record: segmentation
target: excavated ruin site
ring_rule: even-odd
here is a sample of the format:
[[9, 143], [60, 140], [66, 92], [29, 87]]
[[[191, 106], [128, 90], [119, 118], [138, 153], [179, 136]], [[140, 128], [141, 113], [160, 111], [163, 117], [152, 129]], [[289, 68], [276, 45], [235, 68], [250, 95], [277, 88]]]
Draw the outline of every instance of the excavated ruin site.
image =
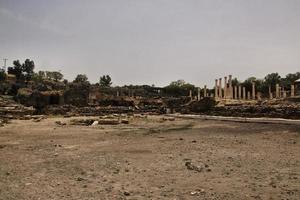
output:
[[0, 0], [0, 184], [0, 200], [300, 200], [300, 0], [74, 0]]
[[85, 90], [74, 88], [63, 91], [56, 91], [52, 87], [48, 92], [29, 89], [19, 89], [17, 96], [1, 95], [0, 100], [0, 181], [0, 199], [90, 199], [219, 199], [284, 199], [295, 200], [300, 199], [300, 102], [298, 95], [262, 99], [224, 96], [221, 91], [218, 96], [212, 97], [202, 91], [195, 98], [191, 95], [178, 97], [137, 95], [111, 90], [114, 95], [89, 89]]

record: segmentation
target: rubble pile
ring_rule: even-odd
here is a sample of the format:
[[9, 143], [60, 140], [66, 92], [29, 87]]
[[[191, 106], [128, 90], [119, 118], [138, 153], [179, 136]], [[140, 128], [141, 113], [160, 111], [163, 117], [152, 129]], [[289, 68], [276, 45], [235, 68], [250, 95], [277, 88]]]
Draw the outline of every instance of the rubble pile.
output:
[[262, 117], [279, 118], [296, 119], [300, 119], [300, 98], [284, 99], [286, 100], [279, 99], [260, 101], [241, 101], [233, 100], [221, 101], [217, 102], [212, 98], [204, 98], [199, 101], [195, 100], [191, 101], [187, 104], [181, 105], [180, 109], [177, 108], [176, 111], [184, 114], [188, 114], [192, 113], [195, 114], [200, 114], [220, 116], [250, 117]]
[[104, 106], [125, 106], [129, 107], [130, 106], [134, 106], [134, 101], [132, 100], [120, 97], [114, 97], [116, 98], [110, 97], [106, 97], [108, 98], [99, 98], [101, 99], [97, 100], [97, 104], [95, 105]]
[[293, 101], [283, 100], [272, 100], [260, 101], [238, 102], [238, 101], [218, 102], [214, 105], [213, 99], [203, 101], [204, 99], [200, 101], [191, 102], [191, 103], [182, 107], [181, 113], [196, 113], [209, 115], [224, 116], [249, 117], [262, 117], [279, 118], [296, 119], [300, 119], [300, 102], [294, 99]]
[[182, 106], [182, 108], [181, 112], [184, 113], [196, 113], [207, 112], [213, 109], [216, 105], [217, 104], [214, 98], [206, 97], [199, 101], [195, 100], [190, 102], [187, 104]]
[[243, 105], [241, 106], [232, 106], [216, 107], [211, 111], [207, 114], [225, 116], [229, 116], [248, 117], [270, 117], [294, 119], [300, 119], [300, 105], [299, 107], [279, 105], [274, 106], [266, 105]]
[[27, 116], [31, 116], [35, 111], [36, 110], [32, 107], [27, 107], [22, 105], [15, 102], [11, 96], [0, 96], [0, 118], [3, 122], [4, 121], [8, 119], [24, 119], [29, 117]]
[[106, 106], [97, 106], [93, 105], [81, 107], [79, 107], [71, 105], [50, 105], [45, 107], [41, 112], [42, 114], [51, 115], [60, 115], [75, 116], [79, 115], [84, 116], [98, 116], [117, 113], [117, 114], [128, 113], [140, 113], [157, 114], [161, 114], [165, 113], [165, 106], [155, 105], [134, 105], [130, 106], [110, 106], [112, 105]]

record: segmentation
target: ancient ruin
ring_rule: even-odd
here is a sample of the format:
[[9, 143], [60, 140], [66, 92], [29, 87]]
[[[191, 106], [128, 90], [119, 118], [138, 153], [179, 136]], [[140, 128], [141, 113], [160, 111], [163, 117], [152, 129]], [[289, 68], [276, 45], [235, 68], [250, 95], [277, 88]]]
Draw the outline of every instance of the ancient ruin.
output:
[[0, 200], [300, 200], [300, 34], [300, 0], [112, 0], [71, 1], [65, 0], [48, 1], [28, 0], [0, 0], [0, 7], [0, 174]]

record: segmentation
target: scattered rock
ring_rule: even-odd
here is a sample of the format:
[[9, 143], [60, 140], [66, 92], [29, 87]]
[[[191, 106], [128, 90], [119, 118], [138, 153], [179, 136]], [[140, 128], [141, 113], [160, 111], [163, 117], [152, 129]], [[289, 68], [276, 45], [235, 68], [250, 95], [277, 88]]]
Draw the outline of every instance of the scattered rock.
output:
[[75, 180], [80, 181], [84, 181], [84, 179], [80, 177], [76, 177], [78, 178]]
[[130, 193], [128, 191], [124, 191], [123, 194], [126, 196], [130, 196]]
[[64, 126], [67, 124], [64, 122], [58, 121], [55, 122], [57, 125]]
[[199, 165], [197, 166], [193, 164], [189, 161], [185, 163], [185, 167], [186, 166], [188, 170], [193, 170], [198, 172], [202, 172], [204, 167]]
[[99, 124], [99, 122], [98, 121], [94, 121], [91, 125], [91, 126], [95, 126]]
[[205, 190], [203, 189], [199, 189], [201, 190], [192, 191], [190, 194], [193, 196], [201, 195], [205, 194]]

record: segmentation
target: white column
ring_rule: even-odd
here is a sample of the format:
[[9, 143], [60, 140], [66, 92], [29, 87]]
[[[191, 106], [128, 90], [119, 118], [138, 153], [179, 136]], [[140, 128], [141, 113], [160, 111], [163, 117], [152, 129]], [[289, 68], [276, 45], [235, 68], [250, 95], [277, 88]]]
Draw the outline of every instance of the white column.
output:
[[229, 92], [228, 90], [229, 99], [232, 99], [233, 97], [233, 92], [232, 79], [232, 75], [229, 75], [229, 82], [228, 80], [229, 84]]
[[295, 86], [293, 85], [291, 85], [291, 97], [294, 97], [295, 95]]
[[227, 77], [224, 77], [224, 97], [226, 100], [227, 96]]
[[219, 97], [222, 98], [223, 98], [222, 91], [222, 78], [219, 78]]
[[246, 89], [247, 88], [243, 87], [243, 100], [247, 99], [246, 98]]
[[276, 98], [279, 98], [280, 97], [279, 84], [276, 84]]
[[255, 99], [256, 97], [255, 86], [255, 82], [252, 82], [252, 99]]
[[218, 79], [215, 79], [215, 98], [218, 98]]
[[237, 91], [237, 86], [234, 86], [234, 98], [237, 99], [238, 98]]

